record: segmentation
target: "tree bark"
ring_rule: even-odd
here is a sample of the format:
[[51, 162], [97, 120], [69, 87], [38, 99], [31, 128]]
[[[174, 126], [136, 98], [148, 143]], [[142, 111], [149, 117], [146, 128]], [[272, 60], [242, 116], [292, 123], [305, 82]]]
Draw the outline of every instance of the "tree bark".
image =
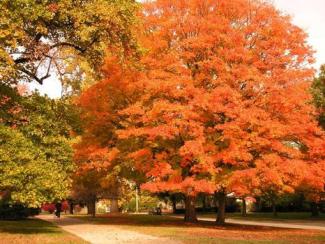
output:
[[202, 199], [202, 208], [203, 212], [206, 212], [207, 207], [206, 200], [206, 195], [204, 195]]
[[184, 218], [185, 222], [197, 222], [197, 219], [195, 207], [195, 202], [196, 198], [195, 196], [191, 196], [187, 195], [185, 198], [185, 214]]
[[261, 212], [262, 211], [262, 207], [263, 203], [261, 198], [260, 197], [256, 197], [256, 201], [255, 205], [254, 205], [256, 209], [254, 209], [258, 212]]
[[310, 206], [311, 204], [311, 211], [312, 217], [318, 217], [319, 215], [318, 207], [316, 202], [311, 202]]
[[272, 212], [274, 217], [277, 217], [278, 216], [276, 208], [276, 204], [274, 199], [273, 198], [271, 202], [272, 206]]
[[90, 200], [87, 203], [87, 214], [92, 216], [93, 217], [97, 216], [96, 215], [96, 200], [94, 199]]
[[177, 209], [176, 206], [176, 200], [173, 196], [171, 199], [172, 204], [172, 208], [173, 214], [176, 214]]
[[216, 223], [219, 225], [224, 225], [225, 223], [225, 215], [226, 199], [226, 194], [224, 192], [220, 192], [217, 194], [218, 198], [218, 209]]
[[246, 202], [245, 198], [242, 198], [242, 216], [246, 217], [247, 215], [247, 211]]
[[74, 213], [74, 206], [73, 202], [70, 202], [69, 205], [69, 213], [73, 215]]
[[139, 190], [138, 186], [136, 186], [135, 193], [136, 207], [135, 212], [138, 213], [139, 211]]
[[117, 213], [119, 212], [118, 203], [118, 199], [116, 198], [112, 198], [110, 201], [110, 213]]

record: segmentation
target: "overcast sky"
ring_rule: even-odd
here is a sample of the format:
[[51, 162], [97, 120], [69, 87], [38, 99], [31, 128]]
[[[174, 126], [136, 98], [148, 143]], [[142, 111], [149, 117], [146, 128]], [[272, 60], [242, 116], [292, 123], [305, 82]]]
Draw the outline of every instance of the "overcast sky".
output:
[[[305, 30], [309, 35], [308, 41], [312, 45], [316, 52], [315, 54], [316, 60], [315, 68], [319, 68], [321, 64], [325, 63], [325, 0], [308, 0], [310, 1], [302, 0], [273, 0], [275, 6], [283, 11], [288, 14], [291, 15], [294, 23]], [[48, 94], [51, 98], [60, 97], [61, 93], [61, 88], [60, 84], [56, 78], [52, 76], [52, 78], [45, 80], [43, 85], [41, 86], [33, 84], [31, 88], [36, 88], [43, 94]]]

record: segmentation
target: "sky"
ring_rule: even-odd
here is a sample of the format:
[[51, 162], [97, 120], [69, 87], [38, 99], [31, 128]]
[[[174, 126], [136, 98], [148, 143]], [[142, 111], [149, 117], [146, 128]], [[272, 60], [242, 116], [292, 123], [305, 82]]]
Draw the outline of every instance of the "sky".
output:
[[[300, 27], [309, 34], [308, 43], [313, 47], [316, 52], [315, 54], [316, 62], [314, 66], [317, 70], [321, 64], [325, 64], [325, 11], [325, 0], [308, 0], [310, 1], [302, 0], [271, 0], [277, 8], [287, 14], [291, 15], [293, 23]], [[44, 83], [42, 86], [37, 84], [31, 84], [31, 89], [38, 89], [41, 94], [47, 94], [49, 97], [56, 98], [61, 96], [61, 87], [60, 83], [57, 78], [52, 76], [52, 77], [44, 81]]]

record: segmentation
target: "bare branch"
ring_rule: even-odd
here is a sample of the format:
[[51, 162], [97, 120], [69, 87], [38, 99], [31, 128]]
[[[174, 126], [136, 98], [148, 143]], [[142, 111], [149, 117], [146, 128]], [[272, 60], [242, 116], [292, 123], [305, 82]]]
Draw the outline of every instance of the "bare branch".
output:
[[27, 75], [32, 78], [40, 84], [42, 85], [44, 80], [50, 77], [50, 74], [48, 73], [44, 76], [40, 78], [34, 73], [22, 67], [19, 67], [19, 70]]
[[86, 49], [74, 44], [66, 42], [59, 42], [61, 43], [57, 43], [51, 46], [50, 49], [51, 49], [62, 46], [68, 46], [73, 48], [81, 52], [82, 53], [83, 53], [87, 50]]

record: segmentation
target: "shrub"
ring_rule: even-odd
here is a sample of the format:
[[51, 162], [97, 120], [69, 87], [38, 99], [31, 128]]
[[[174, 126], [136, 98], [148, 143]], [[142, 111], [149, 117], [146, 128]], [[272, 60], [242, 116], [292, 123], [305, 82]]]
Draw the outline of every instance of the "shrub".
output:
[[30, 216], [34, 216], [39, 214], [40, 213], [40, 209], [38, 208], [28, 208], [21, 205], [15, 204], [17, 205], [11, 205], [5, 204], [0, 206], [0, 219], [3, 220], [18, 220], [27, 218]]

